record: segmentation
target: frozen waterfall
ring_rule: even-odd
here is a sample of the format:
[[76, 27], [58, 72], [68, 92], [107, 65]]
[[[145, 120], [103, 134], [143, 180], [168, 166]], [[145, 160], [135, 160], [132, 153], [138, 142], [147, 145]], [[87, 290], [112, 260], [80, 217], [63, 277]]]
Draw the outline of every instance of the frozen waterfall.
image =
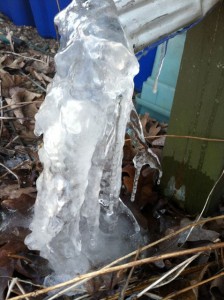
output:
[[40, 254], [48, 259], [56, 274], [66, 273], [69, 277], [86, 271], [93, 267], [98, 266], [137, 248], [141, 239], [138, 226], [130, 212], [119, 199], [121, 180], [121, 169], [125, 131], [127, 122], [132, 108], [133, 78], [138, 72], [138, 63], [127, 41], [117, 16], [116, 8], [112, 0], [75, 0], [55, 18], [61, 37], [61, 44], [59, 52], [55, 57], [56, 73], [45, 100], [36, 116], [36, 126], [35, 130], [37, 135], [43, 134], [44, 144], [39, 151], [40, 160], [43, 164], [44, 169], [37, 182], [38, 194], [34, 210], [34, 216], [30, 228], [32, 232], [26, 239], [26, 243], [30, 249], [40, 250]]

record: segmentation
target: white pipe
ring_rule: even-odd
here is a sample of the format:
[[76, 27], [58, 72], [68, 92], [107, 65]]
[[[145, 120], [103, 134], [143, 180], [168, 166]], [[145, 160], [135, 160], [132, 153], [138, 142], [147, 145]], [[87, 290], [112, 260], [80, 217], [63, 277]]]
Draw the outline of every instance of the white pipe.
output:
[[116, 6], [117, 6], [120, 21], [130, 41], [134, 47], [136, 52], [174, 32], [199, 20], [204, 17], [211, 8], [221, 0], [146, 0], [114, 0]]

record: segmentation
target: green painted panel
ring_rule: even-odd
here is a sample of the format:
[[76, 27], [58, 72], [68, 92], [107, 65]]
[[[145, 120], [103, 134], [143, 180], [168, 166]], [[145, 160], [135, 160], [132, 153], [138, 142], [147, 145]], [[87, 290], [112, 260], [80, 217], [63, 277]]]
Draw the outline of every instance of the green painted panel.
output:
[[[198, 136], [209, 138], [215, 138], [224, 139], [224, 4], [222, 2], [199, 24], [190, 30], [187, 35], [174, 101], [171, 113], [169, 128], [169, 134]], [[184, 206], [190, 213], [199, 212], [203, 206], [210, 191], [224, 168], [224, 143], [212, 142], [206, 142], [197, 140], [183, 139], [174, 139], [168, 138], [165, 145], [164, 151], [163, 166], [164, 174], [162, 178], [162, 184], [167, 195], [172, 196], [178, 200], [179, 204]], [[209, 208], [212, 208], [216, 206], [221, 194], [224, 194], [224, 185], [221, 185], [218, 193]]]

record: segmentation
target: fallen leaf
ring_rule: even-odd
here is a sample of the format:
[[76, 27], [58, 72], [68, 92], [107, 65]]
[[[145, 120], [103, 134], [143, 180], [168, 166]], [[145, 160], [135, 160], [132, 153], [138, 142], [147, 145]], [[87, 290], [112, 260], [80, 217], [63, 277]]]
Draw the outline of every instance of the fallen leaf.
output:
[[[11, 105], [10, 109], [13, 109], [13, 114], [18, 118], [15, 122], [14, 120], [14, 125], [17, 131], [20, 136], [20, 138], [29, 139], [36, 139], [36, 138], [34, 134], [34, 128], [35, 124], [34, 119], [35, 114], [38, 112], [38, 108], [40, 105], [39, 101], [40, 103], [43, 99], [43, 95], [29, 91], [24, 88], [14, 87], [9, 89], [9, 94], [12, 98], [6, 98], [8, 105]], [[23, 106], [20, 106], [19, 103], [23, 103]]]
[[40, 277], [44, 277], [48, 275], [51, 271], [49, 267], [49, 262], [45, 259], [38, 255], [34, 253], [27, 252], [26, 254], [25, 252], [25, 259], [23, 260], [20, 259], [16, 261], [15, 266], [16, 271], [30, 279], [36, 279], [36, 283]]
[[125, 136], [125, 143], [123, 149], [124, 156], [123, 163], [126, 164], [132, 162], [132, 161], [135, 156], [137, 152], [137, 150], [134, 146], [133, 148], [132, 142], [129, 135], [127, 133]]
[[18, 189], [18, 185], [13, 184], [9, 184], [4, 187], [5, 186], [1, 186], [1, 194], [0, 196], [5, 199], [7, 197], [9, 199], [13, 199], [18, 198], [23, 194], [31, 195], [31, 196], [36, 193], [36, 189], [35, 187], [31, 187], [21, 188]]
[[163, 147], [165, 143], [166, 137], [162, 136], [163, 137], [157, 138], [151, 142], [152, 146], [160, 146], [161, 147], [162, 146]]
[[1, 68], [5, 69], [7, 68], [16, 70], [17, 69], [21, 69], [23, 68], [25, 64], [24, 59], [23, 57], [18, 57], [16, 58], [12, 55], [8, 55], [10, 54], [6, 55], [0, 60], [0, 64]]
[[12, 260], [8, 260], [4, 262], [2, 261], [0, 264], [0, 299], [5, 299], [5, 291], [8, 286], [8, 283], [13, 274], [14, 268], [14, 262]]
[[126, 176], [124, 176], [123, 179], [123, 183], [125, 187], [128, 194], [131, 194], [133, 189], [133, 185], [134, 181], [133, 178]]
[[37, 79], [46, 87], [52, 80], [53, 79], [49, 77], [43, 73], [39, 73], [34, 70], [33, 70], [31, 74]]
[[[188, 236], [188, 241], [192, 242], [197, 241], [209, 241], [214, 242], [220, 235], [218, 232], [206, 229], [205, 229], [202, 227], [203, 225], [199, 226], [195, 226], [192, 231], [189, 237]], [[192, 221], [187, 218], [185, 218], [181, 220], [180, 225], [182, 227], [186, 226], [192, 223]], [[188, 230], [180, 235], [179, 242], [180, 244], [184, 243], [187, 235], [188, 235]]]
[[145, 113], [144, 115], [140, 116], [140, 119], [142, 126], [144, 136], [147, 136], [148, 134], [148, 124], [150, 120], [149, 113]]
[[161, 129], [161, 127], [160, 127], [158, 122], [156, 122], [150, 126], [148, 134], [149, 138], [151, 136], [157, 136]]
[[222, 277], [224, 276], [220, 277], [214, 280], [213, 281], [210, 288], [210, 292], [212, 296], [212, 300], [223, 300], [224, 298], [224, 277]]
[[2, 96], [6, 98], [10, 98], [9, 89], [13, 87], [17, 87], [24, 83], [24, 82], [28, 80], [26, 78], [19, 75], [12, 75], [5, 71], [1, 69], [0, 70], [0, 77], [2, 84]]
[[21, 196], [17, 198], [12, 199], [8, 199], [4, 200], [1, 202], [1, 206], [10, 210], [16, 210], [23, 214], [24, 214], [34, 205], [36, 197], [34, 196], [36, 195], [21, 194]]
[[31, 65], [26, 67], [25, 70], [31, 73], [31, 75], [33, 71], [35, 71], [39, 73], [50, 74], [54, 74], [55, 72], [54, 60], [48, 56], [44, 55], [40, 56], [40, 54], [38, 59], [41, 61], [33, 61]]
[[29, 102], [37, 98], [41, 97], [41, 94], [35, 93], [27, 90], [23, 88], [17, 87], [13, 88], [10, 88], [9, 92], [10, 96], [14, 99], [16, 103], [21, 102]]
[[10, 109], [12, 109], [15, 116], [18, 118], [18, 123], [19, 121], [22, 125], [24, 122], [24, 116], [21, 109], [19, 108], [18, 107], [16, 99], [6, 98], [5, 99], [8, 105], [10, 105]]

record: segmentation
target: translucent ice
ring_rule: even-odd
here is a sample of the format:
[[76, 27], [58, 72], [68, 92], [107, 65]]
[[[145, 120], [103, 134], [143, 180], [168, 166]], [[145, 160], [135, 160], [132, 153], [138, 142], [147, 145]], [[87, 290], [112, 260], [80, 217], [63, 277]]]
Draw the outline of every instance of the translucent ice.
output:
[[162, 175], [161, 166], [158, 158], [152, 151], [148, 146], [145, 140], [141, 123], [137, 113], [134, 107], [133, 107], [130, 114], [130, 121], [128, 124], [128, 133], [131, 138], [133, 146], [138, 149], [137, 153], [134, 158], [133, 161], [135, 168], [135, 174], [132, 192], [131, 199], [132, 203], [135, 199], [135, 197], [137, 190], [138, 183], [141, 172], [143, 166], [147, 165], [151, 168], [159, 170], [158, 171], [158, 179], [157, 183], [159, 184], [160, 179]]
[[119, 199], [121, 175], [122, 151], [126, 125], [130, 114], [133, 89], [133, 77], [138, 71], [138, 63], [126, 39], [118, 19], [115, 6], [112, 0], [75, 0], [55, 18], [61, 37], [61, 47], [55, 58], [56, 68], [56, 74], [52, 83], [48, 90], [47, 96], [36, 117], [36, 126], [35, 130], [38, 135], [43, 134], [44, 146], [38, 151], [44, 169], [37, 182], [38, 195], [34, 210], [34, 217], [30, 227], [32, 232], [26, 239], [27, 245], [32, 249], [40, 250], [41, 255], [48, 259], [56, 274], [65, 273], [70, 276], [86, 271], [92, 267], [105, 263], [137, 247], [138, 241], [138, 227], [132, 215]]

